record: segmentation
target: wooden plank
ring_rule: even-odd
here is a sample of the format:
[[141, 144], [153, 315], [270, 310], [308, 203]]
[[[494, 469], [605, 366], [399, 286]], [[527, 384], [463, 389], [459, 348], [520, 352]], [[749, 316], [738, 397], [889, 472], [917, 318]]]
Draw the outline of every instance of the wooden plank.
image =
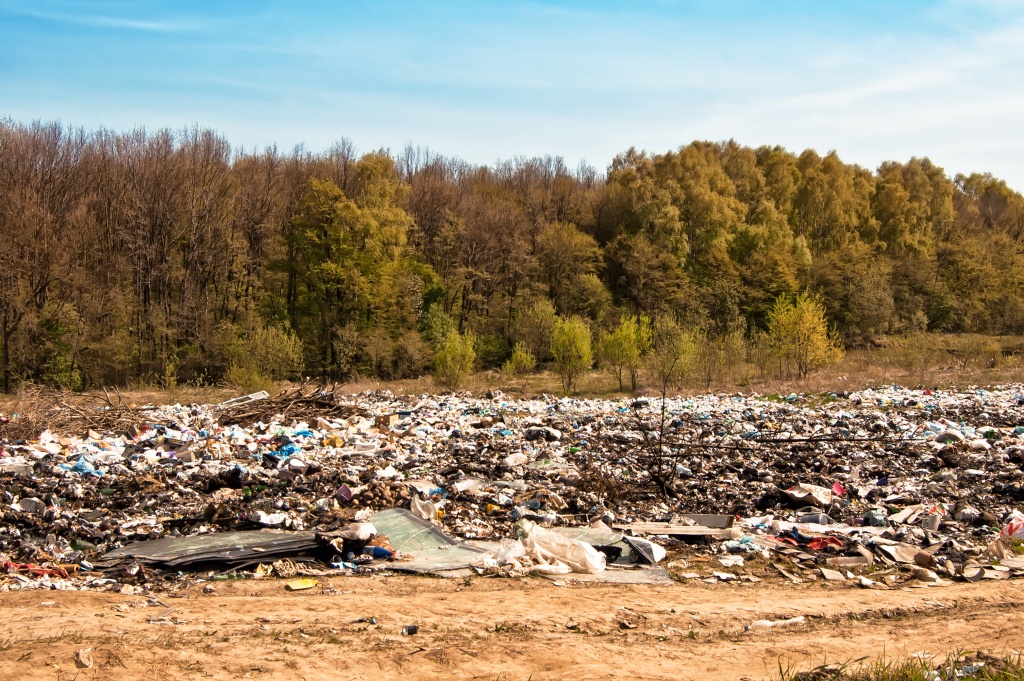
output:
[[724, 529], [733, 527], [735, 520], [735, 516], [729, 515], [707, 514], [682, 514], [683, 517], [693, 521], [700, 526], [716, 529]]
[[726, 537], [728, 533], [724, 530], [700, 526], [681, 525], [668, 523], [648, 522], [640, 522], [626, 525], [613, 525], [613, 529], [617, 531], [630, 531], [636, 534], [652, 534], [656, 535], [708, 537], [721, 539]]

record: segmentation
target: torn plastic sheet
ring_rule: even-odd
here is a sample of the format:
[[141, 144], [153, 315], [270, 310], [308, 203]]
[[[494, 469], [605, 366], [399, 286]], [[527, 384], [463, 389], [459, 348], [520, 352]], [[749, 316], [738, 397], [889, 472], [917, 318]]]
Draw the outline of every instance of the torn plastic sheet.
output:
[[816, 506], [825, 508], [831, 505], [833, 497], [833, 491], [820, 486], [802, 483], [785, 490], [785, 494], [795, 501], [805, 503], [811, 500]]
[[657, 554], [663, 553], [664, 549], [659, 550], [652, 548], [653, 543], [640, 538], [630, 537], [615, 532], [602, 522], [598, 522], [588, 527], [551, 527], [552, 531], [570, 538], [585, 542], [605, 553], [609, 565], [627, 566], [642, 563], [656, 565], [664, 556], [659, 558]]
[[96, 565], [112, 565], [124, 559], [133, 559], [146, 563], [161, 565], [172, 568], [188, 568], [203, 564], [242, 565], [256, 560], [263, 561], [285, 557], [293, 558], [314, 555], [321, 546], [312, 532], [293, 532], [277, 530], [252, 530], [204, 534], [187, 537], [167, 537], [153, 540], [134, 542], [122, 548], [107, 552]]
[[520, 536], [528, 555], [535, 561], [535, 571], [551, 574], [556, 573], [565, 574], [565, 568], [578, 573], [598, 573], [606, 570], [607, 560], [605, 555], [586, 542], [572, 539], [528, 520], [519, 520], [516, 534]]
[[638, 556], [631, 554], [632, 548], [624, 539], [623, 535], [614, 531], [602, 522], [598, 522], [591, 526], [575, 527], [556, 527], [548, 528], [552, 531], [572, 539], [587, 543], [605, 553], [608, 563], [612, 563], [624, 565], [635, 564], [638, 560]]
[[582, 573], [573, 573], [562, 575], [539, 575], [554, 581], [592, 582], [597, 583], [624, 584], [641, 584], [670, 586], [676, 584], [665, 568], [625, 569], [616, 569], [612, 567], [601, 572], [592, 574]]
[[444, 533], [439, 527], [400, 508], [391, 508], [374, 514], [371, 520], [379, 535], [387, 535], [392, 547], [401, 554], [407, 554], [411, 558], [390, 563], [389, 567], [396, 571], [427, 573], [468, 568], [474, 558], [485, 550], [464, 543]]

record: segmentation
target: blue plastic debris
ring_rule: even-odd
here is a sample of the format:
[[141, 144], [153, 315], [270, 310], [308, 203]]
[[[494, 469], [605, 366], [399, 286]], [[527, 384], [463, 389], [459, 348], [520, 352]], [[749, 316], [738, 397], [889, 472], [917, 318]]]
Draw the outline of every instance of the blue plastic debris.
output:
[[93, 463], [88, 460], [85, 454], [81, 454], [77, 462], [73, 465], [65, 464], [60, 464], [59, 468], [84, 475], [100, 477], [104, 474], [103, 471], [97, 469]]

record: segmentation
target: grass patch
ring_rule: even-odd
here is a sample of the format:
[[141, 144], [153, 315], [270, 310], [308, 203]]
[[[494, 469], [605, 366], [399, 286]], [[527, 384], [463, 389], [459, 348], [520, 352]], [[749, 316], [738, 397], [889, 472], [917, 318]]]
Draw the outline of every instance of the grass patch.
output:
[[778, 663], [778, 673], [772, 678], [778, 681], [1024, 681], [1024, 661], [1019, 654], [1002, 657], [997, 657], [981, 653], [957, 652], [941, 657], [915, 657], [892, 659], [882, 657], [872, 660], [861, 658], [843, 663], [831, 663], [803, 670], [781, 658]]
[[533, 637], [533, 630], [529, 625], [518, 622], [505, 621], [495, 623], [494, 628], [488, 630], [505, 637], [509, 642], [526, 640]]

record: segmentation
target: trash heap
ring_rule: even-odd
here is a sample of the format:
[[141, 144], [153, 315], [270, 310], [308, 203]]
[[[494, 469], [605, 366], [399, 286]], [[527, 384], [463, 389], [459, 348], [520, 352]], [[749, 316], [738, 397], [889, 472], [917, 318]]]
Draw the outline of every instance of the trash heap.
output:
[[[849, 393], [777, 396], [735, 395], [635, 399], [509, 398], [501, 393], [398, 396], [386, 391], [346, 395], [331, 387], [305, 385], [272, 397], [262, 392], [214, 405], [137, 406], [108, 399], [88, 408], [59, 402], [43, 415], [0, 414], [0, 588], [108, 588], [182, 579], [183, 566], [249, 575], [404, 567], [423, 572], [465, 569], [488, 575], [599, 573], [660, 564], [669, 550], [669, 570], [677, 580], [735, 581], [753, 561], [772, 574], [795, 581], [821, 578], [880, 587], [910, 578], [925, 582], [1008, 578], [1024, 573], [1024, 386], [937, 391], [887, 387]], [[436, 558], [451, 547], [467, 549], [458, 562]], [[130, 547], [148, 545], [150, 554], [167, 544], [160, 561]], [[25, 431], [45, 421], [52, 425], [29, 437]], [[261, 556], [286, 561], [275, 572]], [[384, 509], [405, 509], [387, 516], [369, 533]]]

